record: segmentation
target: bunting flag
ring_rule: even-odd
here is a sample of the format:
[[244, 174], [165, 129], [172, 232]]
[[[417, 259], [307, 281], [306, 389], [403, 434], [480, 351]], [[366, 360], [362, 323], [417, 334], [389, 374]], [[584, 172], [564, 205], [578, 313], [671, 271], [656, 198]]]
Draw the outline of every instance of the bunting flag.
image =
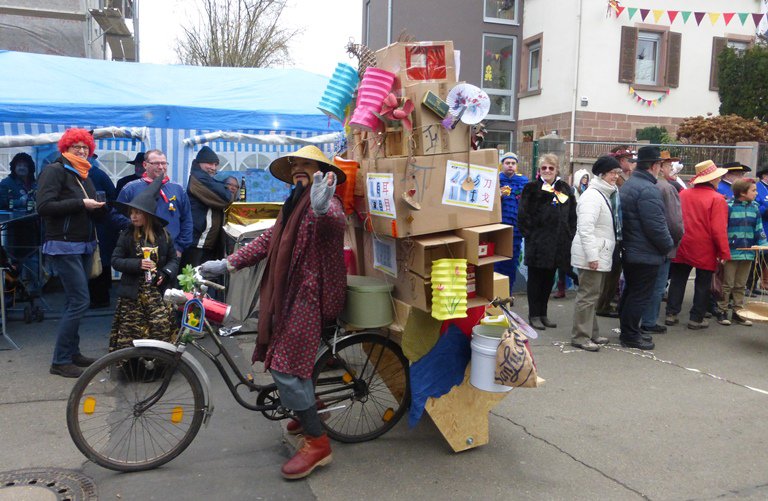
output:
[[632, 7], [618, 6], [615, 10], [615, 15], [618, 19], [624, 12], [631, 21], [639, 11], [640, 20], [651, 22], [650, 14], [652, 14], [652, 20], [657, 24], [664, 23], [668, 18], [669, 24], [674, 24], [677, 19], [681, 19], [682, 24], [686, 24], [692, 14], [697, 26], [701, 26], [702, 19], [708, 17], [712, 26], [716, 26], [721, 18], [725, 26], [728, 26], [735, 16], [737, 17], [742, 27], [746, 25], [748, 19], [752, 19], [755, 27], [758, 27], [765, 17], [766, 13], [732, 12], [715, 12], [687, 11], [656, 9], [649, 9]]
[[634, 88], [630, 86], [629, 89], [629, 95], [638, 103], [643, 106], [651, 107], [652, 106], [656, 106], [667, 97], [670, 93], [669, 89], [665, 91], [665, 93], [656, 98], [652, 99], [648, 99], [640, 96]]

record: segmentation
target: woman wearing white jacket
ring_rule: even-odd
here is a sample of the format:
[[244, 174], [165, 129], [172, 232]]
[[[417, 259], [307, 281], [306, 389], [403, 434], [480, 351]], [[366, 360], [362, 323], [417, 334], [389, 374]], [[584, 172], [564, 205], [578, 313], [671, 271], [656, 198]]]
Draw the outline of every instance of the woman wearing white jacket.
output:
[[576, 297], [571, 345], [589, 351], [598, 351], [601, 344], [608, 344], [608, 339], [599, 335], [599, 330], [596, 315], [596, 306], [614, 258], [618, 259], [617, 243], [621, 238], [621, 226], [619, 198], [616, 182], [622, 170], [619, 163], [613, 156], [602, 156], [592, 166], [593, 177], [586, 191], [579, 197], [577, 207], [577, 231], [571, 247], [571, 265], [579, 270], [579, 286]]

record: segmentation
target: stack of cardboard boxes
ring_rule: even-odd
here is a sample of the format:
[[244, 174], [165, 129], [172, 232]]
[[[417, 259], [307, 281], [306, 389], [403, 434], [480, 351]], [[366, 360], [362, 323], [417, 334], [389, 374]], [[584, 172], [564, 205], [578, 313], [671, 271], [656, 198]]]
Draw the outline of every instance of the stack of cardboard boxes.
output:
[[512, 227], [501, 223], [497, 149], [471, 150], [469, 126], [459, 122], [452, 130], [442, 125], [447, 112], [446, 99], [451, 88], [457, 84], [453, 42], [394, 43], [376, 53], [378, 67], [397, 74], [392, 92], [402, 100], [409, 99], [416, 105], [412, 115], [413, 131], [409, 132], [399, 124], [391, 124], [380, 133], [353, 132], [349, 139], [351, 152], [360, 164], [355, 189], [358, 212], [367, 216], [364, 222], [357, 221], [348, 243], [355, 249], [359, 270], [394, 284], [394, 297], [409, 306], [431, 311], [431, 265], [434, 260], [444, 258], [466, 258], [469, 265], [469, 307], [485, 304], [494, 296], [508, 296], [508, 278], [493, 272], [493, 263], [512, 258]]

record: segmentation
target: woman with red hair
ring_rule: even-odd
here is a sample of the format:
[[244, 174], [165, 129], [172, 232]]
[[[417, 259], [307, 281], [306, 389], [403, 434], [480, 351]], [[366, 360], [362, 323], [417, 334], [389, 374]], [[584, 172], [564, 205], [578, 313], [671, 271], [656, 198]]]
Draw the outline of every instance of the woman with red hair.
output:
[[86, 129], [71, 128], [64, 132], [58, 144], [58, 148], [62, 155], [42, 170], [38, 183], [37, 211], [45, 223], [43, 251], [62, 283], [66, 298], [65, 310], [57, 327], [56, 341], [50, 373], [71, 378], [78, 377], [82, 372], [81, 367], [86, 367], [96, 360], [81, 354], [79, 346], [79, 324], [90, 303], [88, 280], [92, 257], [97, 244], [93, 219], [100, 219], [108, 214], [104, 202], [96, 201], [96, 190], [88, 174], [91, 167], [88, 158], [93, 155], [95, 148], [93, 137]]

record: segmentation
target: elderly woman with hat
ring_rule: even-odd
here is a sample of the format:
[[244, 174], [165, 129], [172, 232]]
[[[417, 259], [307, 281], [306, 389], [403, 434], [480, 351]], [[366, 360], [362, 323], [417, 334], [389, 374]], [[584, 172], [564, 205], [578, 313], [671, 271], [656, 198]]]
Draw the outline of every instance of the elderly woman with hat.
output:
[[346, 274], [343, 253], [345, 218], [341, 200], [334, 196], [335, 185], [345, 182], [346, 175], [315, 146], [305, 146], [296, 152], [273, 161], [269, 168], [272, 175], [294, 186], [273, 227], [226, 259], [206, 262], [200, 267], [204, 275], [214, 275], [255, 265], [263, 259], [268, 260], [260, 288], [260, 306], [257, 344], [252, 361], [263, 361], [275, 380], [283, 405], [294, 411], [298, 419], [288, 424], [288, 433], [304, 433], [305, 444], [282, 468], [282, 475], [288, 479], [302, 478], [310, 474], [316, 467], [330, 463], [332, 456], [328, 437], [323, 431], [315, 402], [312, 373], [324, 323], [337, 317], [343, 306], [345, 298]]
[[728, 200], [733, 199], [732, 185], [734, 181], [743, 177], [753, 169], [737, 161], [733, 162], [729, 162], [722, 165], [722, 168], [726, 170], [725, 174], [722, 178], [717, 186], [717, 191], [723, 195]]
[[576, 229], [576, 205], [571, 187], [558, 176], [559, 158], [553, 154], [544, 154], [539, 161], [539, 178], [525, 185], [521, 196], [518, 220], [518, 226], [525, 239], [525, 263], [528, 267], [528, 276], [527, 289], [529, 308], [529, 322], [534, 329], [556, 328], [557, 324], [548, 319], [548, 300], [554, 284], [554, 276], [558, 268], [570, 268], [571, 245]]
[[708, 327], [708, 323], [704, 318], [710, 298], [710, 290], [713, 274], [717, 267], [717, 260], [729, 260], [731, 256], [728, 241], [728, 206], [721, 193], [716, 190], [719, 180], [729, 171], [718, 167], [711, 159], [695, 165], [696, 174], [691, 180], [692, 188], [682, 191], [680, 197], [685, 231], [670, 269], [670, 282], [666, 312], [666, 325], [677, 325], [688, 278], [692, 268], [696, 268], [694, 296], [688, 324], [689, 329], [696, 330]]
[[494, 270], [509, 277], [509, 291], [511, 296], [515, 282], [517, 269], [519, 265], [523, 236], [518, 227], [518, 207], [523, 188], [529, 181], [527, 177], [518, 173], [519, 164], [517, 155], [511, 151], [502, 155], [500, 159], [501, 163], [499, 177], [501, 197], [502, 222], [513, 226], [513, 259], [495, 263]]
[[90, 365], [95, 359], [82, 355], [79, 346], [79, 329], [80, 321], [90, 304], [88, 281], [93, 253], [97, 247], [94, 219], [105, 217], [107, 213], [105, 202], [96, 201], [96, 190], [88, 174], [91, 168], [88, 158], [94, 154], [95, 140], [87, 130], [76, 128], [66, 130], [57, 144], [61, 156], [42, 170], [38, 183], [37, 210], [45, 225], [43, 251], [63, 285], [66, 299], [65, 310], [56, 328], [56, 341], [50, 373], [64, 377], [77, 378], [82, 372], [82, 368]]
[[617, 245], [621, 239], [621, 227], [619, 197], [616, 182], [621, 173], [620, 163], [614, 157], [608, 155], [600, 157], [593, 165], [592, 170], [593, 177], [587, 189], [579, 197], [577, 205], [577, 230], [571, 248], [571, 265], [579, 270], [579, 286], [576, 297], [571, 345], [589, 351], [599, 351], [600, 345], [608, 343], [608, 338], [599, 335], [596, 313], [597, 302], [611, 268], [613, 260], [619, 258]]

